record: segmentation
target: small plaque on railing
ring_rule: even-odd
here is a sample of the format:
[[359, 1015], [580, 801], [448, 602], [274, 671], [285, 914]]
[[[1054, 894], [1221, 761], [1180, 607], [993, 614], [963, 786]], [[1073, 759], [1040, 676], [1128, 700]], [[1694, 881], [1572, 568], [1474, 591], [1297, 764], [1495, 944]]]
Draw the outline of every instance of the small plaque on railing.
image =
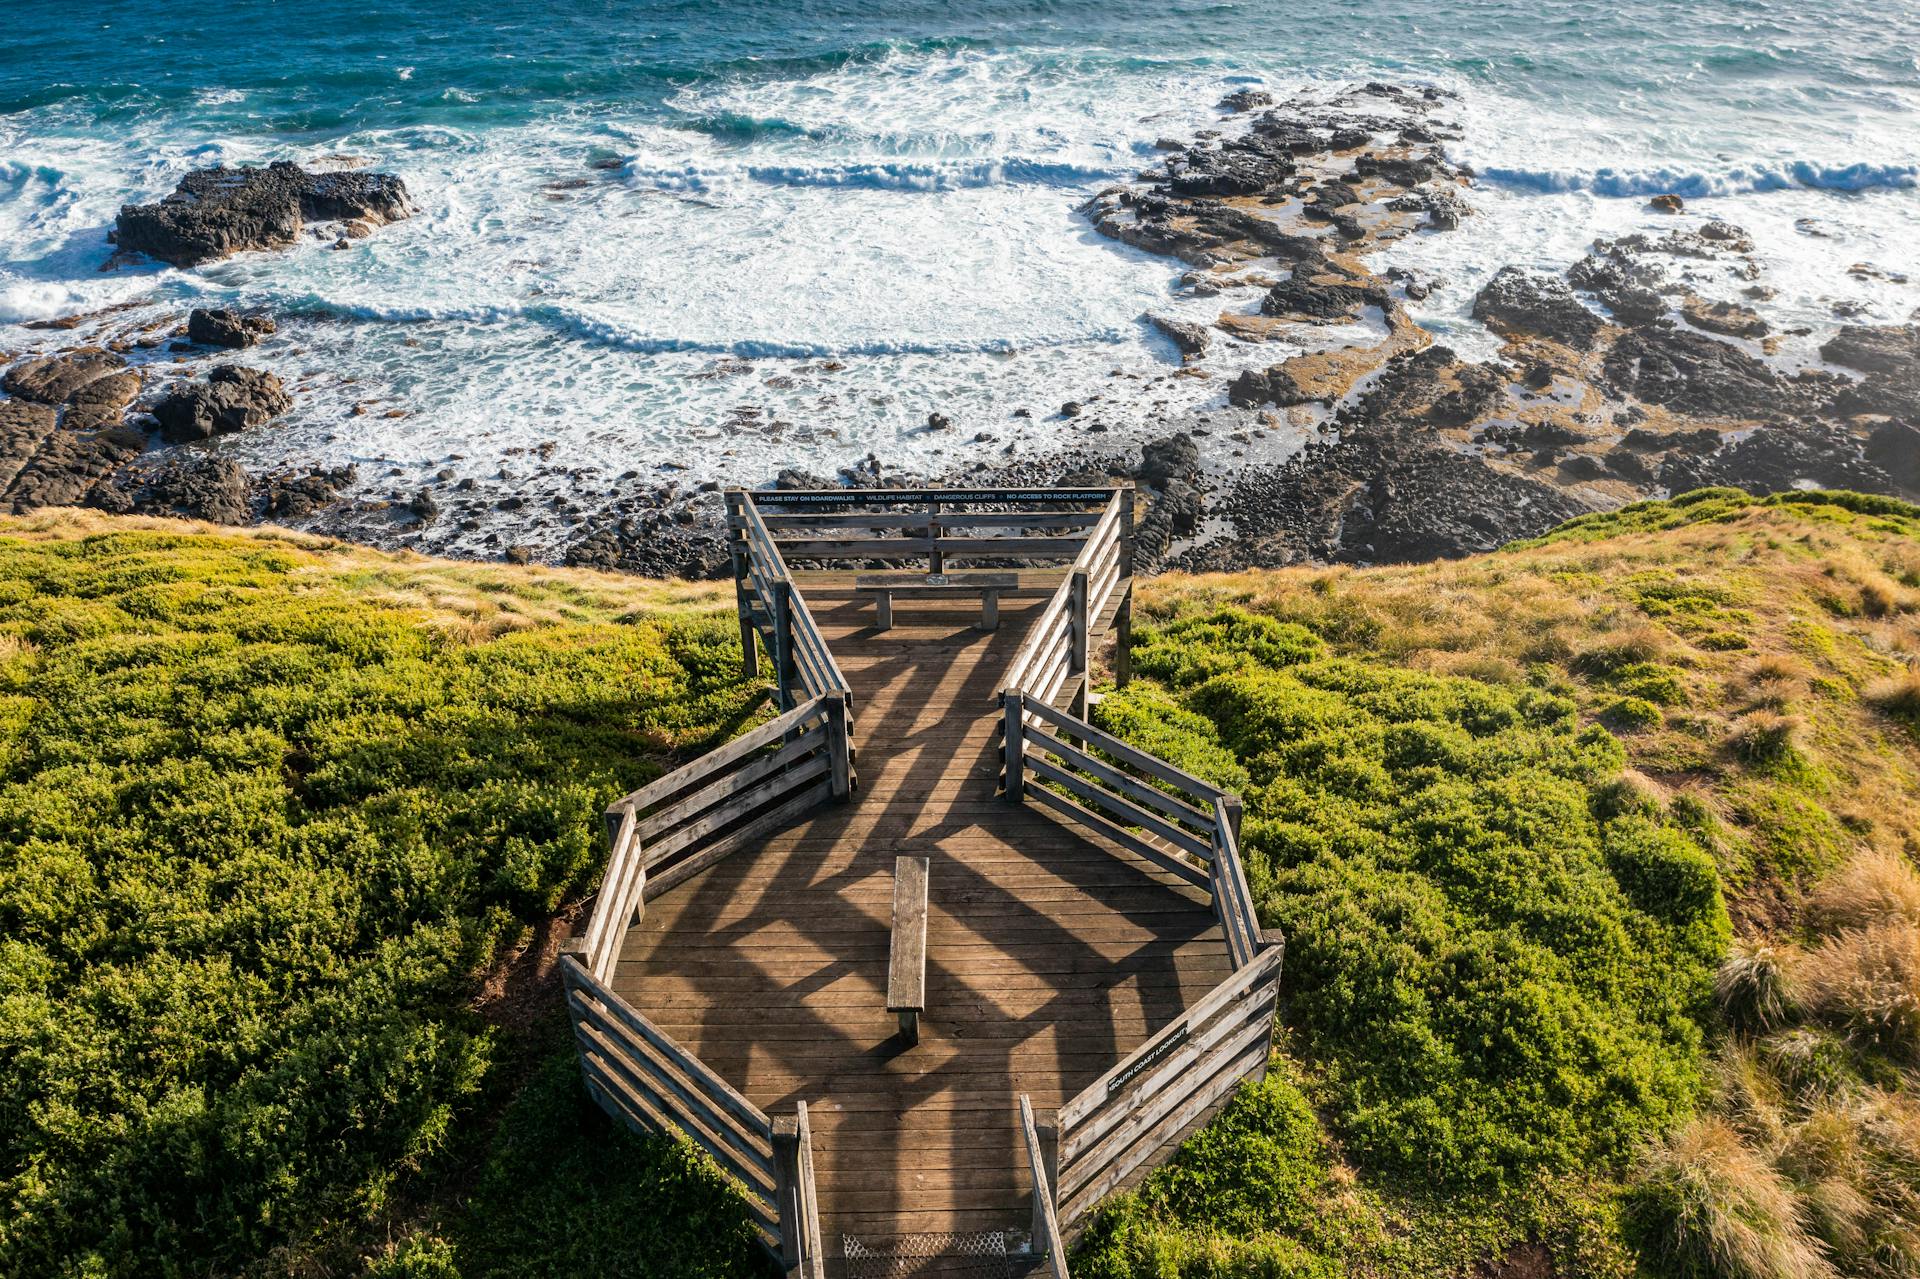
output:
[[1150, 1052], [1134, 1063], [1124, 1072], [1109, 1082], [1106, 1093], [1110, 1097], [1124, 1090], [1141, 1074], [1164, 1060], [1180, 1047], [1186, 1043], [1190, 1034], [1190, 1026], [1183, 1022], [1176, 1030]]

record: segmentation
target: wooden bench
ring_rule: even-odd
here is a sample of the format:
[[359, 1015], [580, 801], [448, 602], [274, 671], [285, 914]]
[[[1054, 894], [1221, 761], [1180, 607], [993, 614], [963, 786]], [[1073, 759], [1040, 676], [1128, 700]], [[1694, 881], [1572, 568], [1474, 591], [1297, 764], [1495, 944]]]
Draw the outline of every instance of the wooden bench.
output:
[[876, 609], [876, 630], [889, 630], [893, 623], [893, 602], [895, 598], [945, 599], [975, 595], [981, 599], [981, 618], [979, 629], [989, 631], [997, 629], [999, 622], [999, 602], [1003, 596], [1026, 595], [1050, 595], [1053, 591], [1021, 586], [1018, 573], [992, 573], [973, 572], [956, 574], [941, 573], [921, 575], [893, 573], [856, 575], [855, 594], [873, 597]]
[[893, 899], [887, 999], [887, 1011], [898, 1014], [901, 1038], [910, 1046], [919, 1042], [919, 1019], [925, 1005], [925, 973], [929, 864], [928, 857], [896, 857]]

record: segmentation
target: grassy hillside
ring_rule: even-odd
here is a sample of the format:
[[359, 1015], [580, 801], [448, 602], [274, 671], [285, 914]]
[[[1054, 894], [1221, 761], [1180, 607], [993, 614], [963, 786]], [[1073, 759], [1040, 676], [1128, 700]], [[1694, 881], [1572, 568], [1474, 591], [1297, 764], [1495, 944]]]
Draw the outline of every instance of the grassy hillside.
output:
[[1463, 562], [1362, 570], [1308, 570], [1158, 581], [1143, 587], [1134, 685], [1098, 707], [1106, 724], [1247, 795], [1246, 857], [1263, 918], [1290, 939], [1277, 1069], [1136, 1193], [1110, 1204], [1080, 1252], [1076, 1275], [1907, 1275], [1920, 1272], [1920, 1111], [1909, 1070], [1920, 1060], [1920, 880], [1913, 871], [1920, 715], [1920, 510], [1857, 495], [1791, 495], [1763, 501], [1715, 490], [1578, 521], [1541, 540]]
[[[1075, 1276], [1697, 1276], [1724, 1279], [1920, 1274], [1920, 879], [1913, 871], [1920, 775], [1920, 511], [1876, 498], [1712, 492], [1582, 520], [1536, 542], [1459, 563], [1161, 579], [1141, 586], [1135, 685], [1098, 706], [1103, 723], [1247, 796], [1246, 857], [1264, 918], [1289, 935], [1285, 998], [1275, 1069], [1140, 1188], [1105, 1207], [1075, 1259]], [[603, 802], [752, 722], [761, 695], [740, 677], [725, 590], [543, 569], [435, 563], [292, 536], [51, 513], [0, 523], [0, 1275], [757, 1275], [760, 1266], [731, 1192], [681, 1146], [619, 1136], [582, 1096], [551, 976], [555, 944], [597, 871]]]
[[389, 1274], [741, 1273], [755, 1252], [723, 1185], [674, 1145], [618, 1138], [581, 1098], [550, 970], [557, 912], [588, 889], [601, 859], [598, 812], [609, 799], [733, 731], [757, 711], [715, 591], [564, 572], [443, 565], [287, 536], [194, 532], [181, 525], [54, 514], [0, 521], [0, 1272], [9, 1275], [355, 1274], [374, 1261]]

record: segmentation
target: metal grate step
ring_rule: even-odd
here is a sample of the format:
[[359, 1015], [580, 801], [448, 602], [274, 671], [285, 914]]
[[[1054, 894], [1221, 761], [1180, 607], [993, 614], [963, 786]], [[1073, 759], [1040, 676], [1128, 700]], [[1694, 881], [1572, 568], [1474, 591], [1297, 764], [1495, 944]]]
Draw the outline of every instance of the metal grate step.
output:
[[1024, 1249], [1024, 1234], [1016, 1241], [1009, 1230], [968, 1233], [925, 1233], [866, 1240], [852, 1235], [842, 1236], [847, 1279], [1015, 1279], [1028, 1273], [1034, 1258]]

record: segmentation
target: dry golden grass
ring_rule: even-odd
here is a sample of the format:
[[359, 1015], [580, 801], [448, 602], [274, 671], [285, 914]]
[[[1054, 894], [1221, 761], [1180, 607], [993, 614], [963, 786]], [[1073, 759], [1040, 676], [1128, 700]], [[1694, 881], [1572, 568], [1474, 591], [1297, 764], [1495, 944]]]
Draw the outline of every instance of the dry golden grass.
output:
[[1786, 947], [1738, 940], [1715, 976], [1715, 994], [1722, 1008], [1733, 1024], [1763, 1030], [1782, 1024], [1794, 1007], [1793, 972], [1796, 958]]
[[1870, 682], [1861, 695], [1870, 704], [1890, 714], [1912, 718], [1920, 718], [1920, 664], [1910, 665], [1892, 675]]
[[1810, 1011], [1839, 1025], [1865, 1045], [1920, 1063], [1920, 929], [1905, 920], [1844, 929], [1808, 951], [1796, 966], [1795, 981], [1802, 1000]]
[[1524, 678], [1574, 697], [1584, 716], [1605, 723], [1621, 694], [1605, 668], [1648, 661], [1683, 671], [1686, 704], [1666, 707], [1663, 719], [1621, 736], [1633, 766], [1704, 812], [1737, 918], [1764, 921], [1790, 913], [1801, 892], [1860, 847], [1920, 855], [1920, 737], [1903, 715], [1920, 719], [1920, 677], [1910, 666], [1920, 641], [1913, 612], [1871, 618], [1859, 604], [1861, 582], [1878, 580], [1898, 585], [1904, 602], [1920, 578], [1920, 555], [1906, 531], [1851, 512], [1754, 506], [1705, 522], [1651, 531], [1625, 531], [1601, 541], [1561, 540], [1450, 562], [1159, 577], [1137, 584], [1137, 607], [1143, 619], [1227, 603], [1311, 626], [1342, 651], [1501, 684]]
[[1920, 875], [1904, 857], [1883, 851], [1866, 851], [1855, 857], [1816, 888], [1806, 905], [1806, 923], [1817, 931], [1825, 933], [1885, 924], [1903, 924], [1920, 929]]
[[1837, 1274], [1817, 1240], [1808, 1233], [1803, 1207], [1792, 1183], [1724, 1121], [1708, 1115], [1688, 1122], [1651, 1153], [1642, 1168], [1642, 1181], [1667, 1208], [1664, 1237], [1654, 1242], [1682, 1264], [1726, 1279], [1822, 1279]]
[[731, 583], [650, 579], [584, 569], [442, 560], [407, 552], [385, 552], [330, 538], [267, 526], [239, 529], [193, 521], [111, 515], [60, 507], [17, 516], [0, 516], [0, 536], [42, 541], [130, 532], [209, 536], [277, 549], [309, 559], [316, 588], [345, 583], [373, 599], [420, 611], [433, 624], [459, 639], [481, 642], [512, 631], [553, 622], [616, 622], [650, 614], [731, 607]]

